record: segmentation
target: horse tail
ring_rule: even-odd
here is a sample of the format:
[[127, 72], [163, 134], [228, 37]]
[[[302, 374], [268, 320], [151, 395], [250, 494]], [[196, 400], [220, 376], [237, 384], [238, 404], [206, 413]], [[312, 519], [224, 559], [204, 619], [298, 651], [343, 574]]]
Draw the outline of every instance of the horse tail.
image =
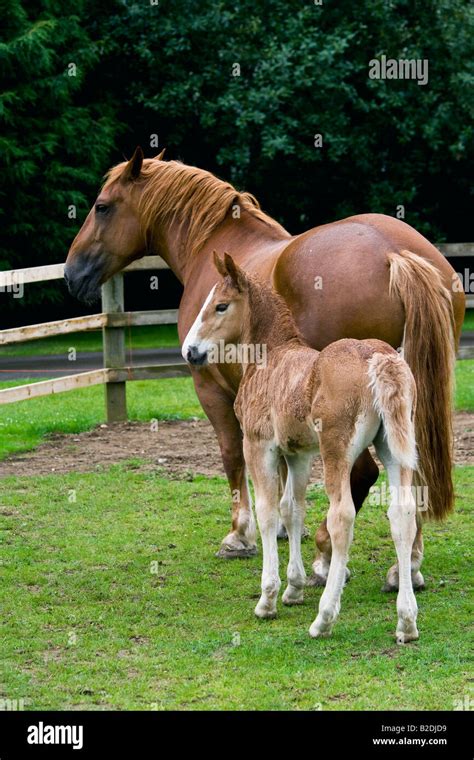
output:
[[452, 477], [452, 454], [453, 442], [452, 419], [452, 401], [454, 385], [455, 345], [454, 316], [451, 295], [448, 289], [444, 286], [440, 272], [434, 265], [410, 251], [404, 250], [397, 253], [389, 253], [390, 271], [390, 296], [399, 296], [405, 311], [405, 323], [403, 345], [403, 355], [413, 374], [417, 389], [417, 402], [415, 418], [415, 425], [418, 454], [418, 469], [414, 477], [415, 484], [428, 487], [428, 508], [426, 514], [432, 519], [443, 520], [453, 508], [454, 496]]
[[417, 453], [414, 418], [416, 403], [416, 384], [412, 373], [406, 361], [399, 355], [395, 353], [377, 353], [370, 358], [368, 370], [370, 381], [369, 386], [372, 392], [374, 407], [382, 421], [388, 448], [393, 458], [402, 466], [415, 471], [417, 467]]

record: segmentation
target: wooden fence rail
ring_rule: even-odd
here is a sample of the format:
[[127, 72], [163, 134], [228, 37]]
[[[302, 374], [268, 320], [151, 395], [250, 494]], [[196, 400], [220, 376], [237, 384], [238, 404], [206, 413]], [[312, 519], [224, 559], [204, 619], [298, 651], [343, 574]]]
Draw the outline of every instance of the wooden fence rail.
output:
[[[163, 324], [177, 324], [177, 309], [124, 312], [124, 275], [120, 272], [101, 287], [102, 313], [9, 329], [0, 331], [0, 347], [20, 342], [73, 333], [102, 329], [103, 335], [103, 352], [104, 368], [0, 390], [0, 404], [9, 403], [101, 384], [105, 385], [106, 418], [110, 422], [127, 420], [126, 393], [126, 382], [130, 381], [189, 375], [187, 364], [175, 363], [135, 367], [126, 366], [125, 337], [126, 328], [132, 326], [147, 326]], [[0, 290], [7, 291], [20, 284], [63, 279], [64, 264], [44, 266], [0, 272]], [[159, 270], [169, 268], [160, 256], [149, 256], [132, 263], [124, 271]]]
[[[127, 420], [126, 393], [126, 382], [130, 381], [180, 376], [190, 374], [186, 364], [176, 363], [135, 367], [126, 366], [125, 331], [127, 327], [177, 323], [177, 310], [155, 310], [131, 312], [124, 312], [124, 273], [119, 273], [102, 286], [102, 313], [9, 329], [0, 331], [0, 347], [20, 342], [73, 333], [103, 329], [103, 352], [104, 368], [0, 390], [0, 404], [13, 402], [101, 384], [105, 384], [106, 413], [108, 422]], [[24, 284], [63, 279], [64, 264], [49, 265], [0, 272], [0, 293], [11, 290], [20, 284]], [[456, 243], [452, 244], [441, 244], [437, 246], [447, 258], [474, 258], [474, 243]], [[166, 263], [160, 256], [148, 256], [130, 264], [124, 272], [167, 269]], [[458, 355], [462, 358], [472, 358], [474, 354], [472, 347], [463, 347]], [[474, 308], [474, 295], [467, 294], [468, 308]]]

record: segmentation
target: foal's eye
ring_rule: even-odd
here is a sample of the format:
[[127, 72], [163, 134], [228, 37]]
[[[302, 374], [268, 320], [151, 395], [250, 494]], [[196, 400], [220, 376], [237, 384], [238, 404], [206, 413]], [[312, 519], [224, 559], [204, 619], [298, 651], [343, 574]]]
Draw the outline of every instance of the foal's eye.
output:
[[216, 305], [216, 312], [219, 313], [224, 313], [228, 308], [228, 304], [223, 303]]
[[109, 209], [109, 207], [105, 204], [96, 204], [95, 206], [95, 210], [97, 214], [99, 214], [103, 215], [107, 213]]

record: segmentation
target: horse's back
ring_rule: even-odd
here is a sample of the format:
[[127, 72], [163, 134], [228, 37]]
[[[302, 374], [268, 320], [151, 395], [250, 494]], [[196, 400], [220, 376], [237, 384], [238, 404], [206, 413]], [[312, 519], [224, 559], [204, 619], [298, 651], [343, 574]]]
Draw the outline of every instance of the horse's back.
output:
[[308, 343], [319, 350], [334, 341], [344, 338], [378, 338], [397, 348], [402, 342], [404, 323], [404, 309], [398, 299], [389, 297], [390, 268], [387, 253], [407, 249], [431, 261], [442, 273], [449, 287], [451, 283], [452, 268], [439, 251], [413, 228], [399, 220], [381, 214], [364, 214], [315, 228], [294, 238], [279, 256], [273, 272], [273, 284], [289, 304], [298, 325]]

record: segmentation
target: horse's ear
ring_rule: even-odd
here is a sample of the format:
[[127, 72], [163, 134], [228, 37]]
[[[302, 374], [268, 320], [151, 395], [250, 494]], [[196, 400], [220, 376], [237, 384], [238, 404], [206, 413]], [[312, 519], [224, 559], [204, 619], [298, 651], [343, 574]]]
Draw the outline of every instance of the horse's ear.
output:
[[239, 291], [243, 291], [247, 285], [247, 278], [245, 272], [235, 263], [233, 259], [228, 253], [224, 253], [224, 264], [227, 276], [229, 276], [235, 286]]
[[217, 270], [222, 277], [228, 276], [227, 275], [227, 270], [223, 259], [220, 258], [220, 257], [214, 249], [213, 253], [214, 263]]
[[144, 155], [141, 147], [137, 146], [132, 157], [128, 162], [121, 177], [122, 182], [127, 182], [135, 180], [139, 177], [143, 163]]
[[166, 148], [164, 148], [156, 157], [155, 155], [155, 160], [163, 160], [165, 154]]

